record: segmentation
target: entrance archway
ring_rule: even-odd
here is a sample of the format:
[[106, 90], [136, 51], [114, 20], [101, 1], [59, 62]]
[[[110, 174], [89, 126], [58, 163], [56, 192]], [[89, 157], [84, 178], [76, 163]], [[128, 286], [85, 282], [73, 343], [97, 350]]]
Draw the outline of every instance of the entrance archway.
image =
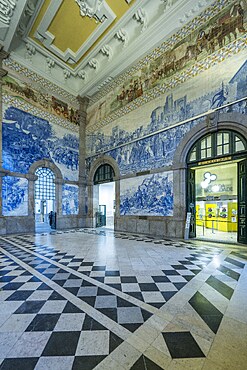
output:
[[247, 185], [246, 181], [247, 171], [247, 143], [245, 138], [239, 133], [233, 130], [222, 129], [207, 134], [199, 138], [194, 144], [189, 151], [186, 160], [188, 169], [187, 174], [187, 210], [191, 215], [190, 237], [210, 238], [211, 240], [232, 241], [236, 241], [247, 244]]
[[[42, 216], [37, 217], [36, 213], [37, 209], [35, 208], [39, 206], [35, 204], [37, 199], [53, 201], [53, 206], [54, 218], [58, 219], [62, 212], [62, 187], [63, 179], [62, 174], [59, 168], [52, 162], [46, 159], [44, 159], [36, 162], [31, 165], [29, 171], [29, 211], [33, 216], [36, 222], [36, 220], [41, 223], [39, 225], [35, 224], [36, 231], [40, 232], [45, 231], [50, 231], [49, 218], [48, 214], [49, 214], [51, 207], [47, 208], [47, 203], [44, 210], [46, 215], [43, 222]], [[36, 185], [38, 185], [40, 174], [42, 178], [42, 174], [48, 176], [44, 176], [44, 183], [40, 185], [40, 191], [36, 191], [38, 190]], [[49, 192], [51, 186], [47, 187], [45, 194], [44, 192], [42, 197], [43, 186], [45, 188], [48, 183], [52, 184], [53, 193]], [[56, 226], [53, 221], [53, 228], [56, 228]], [[41, 208], [38, 208], [40, 210], [39, 214], [41, 214]]]
[[52, 170], [46, 167], [39, 167], [35, 172], [37, 179], [35, 182], [35, 223], [36, 231], [49, 231], [53, 223], [54, 225], [55, 207], [55, 185], [54, 181], [55, 179], [55, 175]]
[[98, 167], [95, 173], [94, 178], [94, 208], [96, 220], [96, 227], [101, 227], [114, 228], [115, 201], [115, 183], [113, 179], [115, 175], [113, 168], [108, 164], [103, 164]]
[[106, 156], [102, 156], [94, 162], [91, 168], [88, 179], [88, 217], [89, 225], [95, 227], [101, 227], [114, 228], [115, 219], [119, 212], [119, 181], [120, 173], [116, 162], [113, 158]]

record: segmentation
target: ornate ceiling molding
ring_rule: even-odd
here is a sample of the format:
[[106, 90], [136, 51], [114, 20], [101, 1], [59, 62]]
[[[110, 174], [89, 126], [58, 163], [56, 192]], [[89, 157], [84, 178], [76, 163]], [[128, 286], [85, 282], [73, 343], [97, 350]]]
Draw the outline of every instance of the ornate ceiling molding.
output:
[[[63, 52], [58, 48], [54, 45], [55, 35], [51, 34], [48, 30], [57, 12], [62, 4], [63, 0], [52, 0], [43, 17], [35, 33], [35, 37], [51, 52], [61, 59], [62, 61], [67, 62], [71, 64], [77, 63], [82, 57], [91, 47], [113, 22], [116, 18], [116, 15], [105, 1], [101, 5], [97, 10], [97, 17], [101, 23], [97, 26], [95, 30], [85, 42], [81, 46], [75, 53], [69, 47]], [[88, 15], [86, 9], [85, 11], [85, 15]], [[90, 12], [89, 6], [87, 11]], [[79, 3], [86, 3], [85, 1]]]
[[80, 9], [80, 13], [83, 17], [86, 16], [90, 18], [96, 18], [94, 19], [98, 22], [102, 22], [103, 20], [104, 19], [100, 18], [100, 11], [102, 4], [104, 0], [75, 0], [78, 5], [79, 5]]
[[7, 25], [11, 24], [10, 23], [11, 18], [13, 15], [14, 10], [16, 6], [16, 0], [0, 0], [0, 25], [2, 28], [2, 24]]
[[[12, 50], [10, 67], [31, 79], [38, 80], [42, 83], [46, 79], [53, 86], [57, 86], [56, 90], [66, 90], [69, 96], [88, 95], [92, 98], [90, 104], [102, 96], [116, 84], [120, 83], [131, 76], [147, 60], [155, 59], [163, 53], [165, 49], [169, 49], [173, 41], [177, 41], [180, 36], [180, 30], [182, 25], [184, 26], [181, 35], [182, 39], [187, 32], [188, 26], [192, 20], [196, 19], [199, 14], [204, 11], [210, 16], [211, 12], [207, 11], [211, 4], [222, 4], [218, 6], [224, 6], [236, 0], [199, 0], [196, 5], [194, 0], [145, 0], [137, 0], [103, 38], [91, 48], [87, 54], [75, 68], [71, 68], [69, 64], [73, 65], [76, 59], [74, 55], [64, 53], [64, 60], [51, 49], [44, 44], [55, 35], [49, 34], [48, 30], [56, 12], [53, 8], [53, 15], [49, 14], [53, 6], [59, 8], [59, 4], [62, 4], [62, 0], [53, 0], [49, 2], [47, 17], [50, 17], [39, 33], [43, 46], [27, 37], [35, 23], [37, 15], [42, 7], [43, 0], [22, 0], [17, 3], [9, 30], [12, 36], [11, 48], [5, 47], [5, 43], [3, 43], [6, 50]], [[36, 4], [34, 13], [31, 19], [26, 14], [27, 5], [31, 3]], [[200, 20], [193, 21], [193, 27], [199, 27], [202, 20], [200, 14]], [[106, 1], [104, 0], [100, 7], [100, 12], [104, 13]], [[97, 25], [96, 29], [106, 24], [106, 20]], [[18, 26], [22, 32], [22, 36], [16, 32]], [[88, 0], [87, 5], [95, 3]], [[126, 4], [133, 0], [125, 0]], [[155, 45], [160, 45], [160, 47], [154, 49]], [[64, 69], [71, 73], [65, 74]], [[80, 10], [78, 5], [78, 18]]]

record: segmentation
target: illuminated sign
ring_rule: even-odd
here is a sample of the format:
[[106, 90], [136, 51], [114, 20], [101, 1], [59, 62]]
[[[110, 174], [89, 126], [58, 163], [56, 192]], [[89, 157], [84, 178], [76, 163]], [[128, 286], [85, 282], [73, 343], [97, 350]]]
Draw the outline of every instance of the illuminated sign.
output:
[[198, 163], [198, 165], [204, 165], [218, 163], [232, 160], [232, 158], [230, 155], [229, 157], [219, 158], [212, 159], [210, 160], [206, 160]]

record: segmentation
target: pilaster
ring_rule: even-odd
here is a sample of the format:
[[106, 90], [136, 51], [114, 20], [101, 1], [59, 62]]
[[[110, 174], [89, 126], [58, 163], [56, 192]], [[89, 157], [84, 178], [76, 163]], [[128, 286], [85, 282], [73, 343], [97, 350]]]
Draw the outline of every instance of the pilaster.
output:
[[77, 98], [79, 102], [79, 216], [85, 217], [86, 213], [86, 184], [87, 186], [86, 177], [86, 165], [85, 161], [86, 155], [86, 134], [87, 114], [87, 110], [89, 103], [89, 97], [82, 97], [78, 96]]
[[9, 54], [5, 51], [3, 49], [2, 45], [0, 45], [0, 217], [2, 214], [2, 177], [6, 175], [5, 171], [2, 166], [3, 165], [2, 158], [2, 119], [3, 115], [2, 98], [2, 79], [6, 74], [7, 76], [7, 72], [6, 70], [2, 68], [2, 64], [3, 60], [7, 58]]

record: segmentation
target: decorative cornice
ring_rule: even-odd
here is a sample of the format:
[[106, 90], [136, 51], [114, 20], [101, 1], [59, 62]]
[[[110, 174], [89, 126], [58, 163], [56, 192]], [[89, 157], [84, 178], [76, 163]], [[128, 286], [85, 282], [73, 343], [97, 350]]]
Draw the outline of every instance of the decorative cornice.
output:
[[79, 103], [79, 111], [80, 113], [84, 113], [86, 112], [90, 101], [89, 97], [85, 96], [85, 97], [78, 96], [77, 99]]
[[55, 61], [51, 58], [47, 57], [46, 60], [47, 65], [49, 69], [53, 68], [55, 65]]
[[106, 56], [110, 59], [112, 58], [112, 54], [113, 54], [112, 48], [108, 45], [107, 44], [103, 46], [102, 47], [100, 50], [102, 54]]
[[82, 17], [85, 17], [86, 16], [90, 18], [96, 18], [94, 19], [98, 22], [102, 22], [103, 20], [104, 19], [100, 18], [100, 11], [103, 1], [104, 0], [90, 0], [92, 1], [84, 0], [75, 0], [75, 2], [79, 5], [80, 9], [80, 13]]
[[145, 11], [141, 8], [139, 8], [135, 13], [133, 17], [137, 22], [137, 23], [141, 24], [142, 28], [142, 33], [147, 27], [147, 15]]
[[70, 78], [71, 74], [71, 72], [66, 69], [63, 70], [64, 78], [66, 79]]
[[79, 73], [77, 74], [81, 79], [85, 80], [87, 78], [87, 74], [85, 70], [81, 70], [77, 72]]
[[126, 46], [128, 42], [128, 38], [129, 39], [127, 31], [124, 29], [120, 29], [116, 32], [115, 37], [115, 38], [121, 42], [123, 42], [124, 46]]
[[95, 58], [91, 59], [88, 63], [88, 65], [92, 68], [96, 70], [99, 66], [99, 63], [97, 59]]
[[15, 7], [16, 7], [16, 0], [0, 0], [0, 25], [1, 23], [8, 26], [13, 15]]

